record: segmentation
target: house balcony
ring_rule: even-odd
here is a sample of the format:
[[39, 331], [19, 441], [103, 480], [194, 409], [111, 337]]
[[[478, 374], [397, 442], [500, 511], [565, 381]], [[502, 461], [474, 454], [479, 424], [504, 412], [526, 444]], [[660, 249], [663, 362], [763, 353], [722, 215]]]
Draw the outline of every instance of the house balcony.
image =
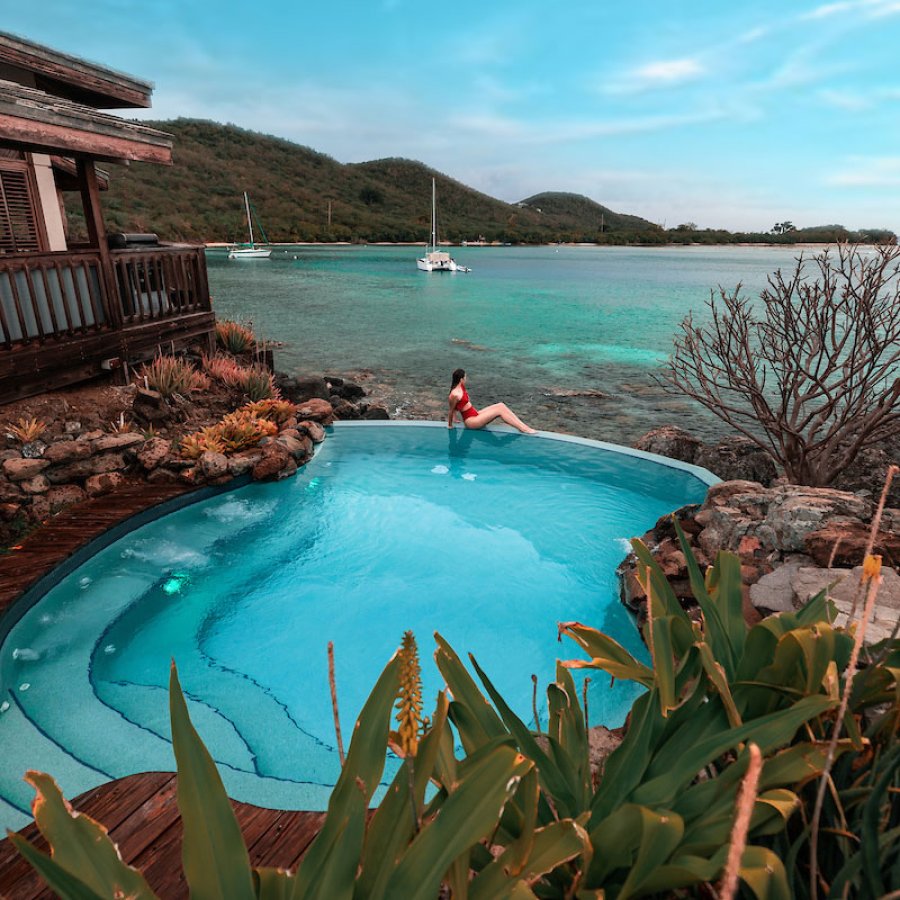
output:
[[199, 344], [208, 350], [214, 327], [203, 246], [152, 243], [127, 246], [123, 249], [73, 248], [60, 252], [0, 254], [0, 404], [117, 370], [127, 377], [127, 364], [149, 358], [159, 351]]

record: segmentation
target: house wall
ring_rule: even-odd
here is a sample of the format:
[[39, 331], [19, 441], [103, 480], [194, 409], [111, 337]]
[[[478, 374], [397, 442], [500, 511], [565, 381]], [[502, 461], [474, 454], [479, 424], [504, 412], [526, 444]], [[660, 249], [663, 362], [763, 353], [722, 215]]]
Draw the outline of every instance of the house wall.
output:
[[36, 205], [44, 223], [48, 244], [47, 249], [51, 251], [65, 251], [67, 247], [65, 229], [62, 217], [60, 201], [57, 192], [49, 155], [34, 153], [31, 157], [37, 188]]

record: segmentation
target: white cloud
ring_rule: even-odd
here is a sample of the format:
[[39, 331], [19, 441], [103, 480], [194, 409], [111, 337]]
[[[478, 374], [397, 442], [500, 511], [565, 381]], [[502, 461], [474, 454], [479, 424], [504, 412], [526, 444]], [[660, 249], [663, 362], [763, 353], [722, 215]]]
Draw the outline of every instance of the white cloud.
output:
[[823, 89], [818, 92], [819, 98], [828, 105], [849, 112], [860, 112], [872, 108], [873, 104], [871, 99], [851, 91], [831, 89]]
[[824, 180], [828, 186], [837, 187], [900, 187], [900, 157], [851, 157], [843, 169], [829, 173]]
[[661, 60], [645, 64], [632, 72], [633, 77], [646, 86], [666, 86], [680, 83], [694, 79], [706, 73], [706, 69], [698, 60], [691, 58], [682, 58], [670, 60]]

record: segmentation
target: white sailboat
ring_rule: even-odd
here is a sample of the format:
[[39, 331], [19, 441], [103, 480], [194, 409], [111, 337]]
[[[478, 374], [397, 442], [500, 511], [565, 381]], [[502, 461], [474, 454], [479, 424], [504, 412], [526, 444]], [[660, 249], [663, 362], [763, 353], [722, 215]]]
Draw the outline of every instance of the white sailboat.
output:
[[241, 245], [236, 244], [229, 248], [228, 259], [269, 258], [272, 252], [270, 247], [256, 244], [254, 239], [252, 218], [248, 195], [245, 191], [243, 195], [249, 233], [249, 243]]
[[436, 209], [436, 189], [435, 180], [433, 177], [432, 182], [431, 244], [426, 248], [425, 256], [417, 259], [417, 268], [422, 271], [431, 272], [439, 271], [462, 272], [469, 272], [470, 268], [457, 264], [452, 258], [448, 252], [438, 250], [437, 220]]

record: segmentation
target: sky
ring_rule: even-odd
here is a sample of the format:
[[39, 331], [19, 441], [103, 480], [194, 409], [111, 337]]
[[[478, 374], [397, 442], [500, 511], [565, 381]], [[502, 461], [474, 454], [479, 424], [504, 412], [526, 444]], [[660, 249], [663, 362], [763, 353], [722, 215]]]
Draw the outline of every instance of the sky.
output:
[[284, 137], [348, 163], [392, 156], [416, 159], [487, 194], [512, 203], [543, 191], [570, 191], [669, 227], [688, 222], [707, 227], [768, 231], [776, 222], [900, 228], [900, 0], [755, 0], [737, 5], [716, 0], [593, 0], [589, 2], [484, 0], [437, 4], [408, 0], [242, 3], [163, 0], [0, 0], [0, 29], [154, 82], [153, 108], [140, 118], [206, 118]]

